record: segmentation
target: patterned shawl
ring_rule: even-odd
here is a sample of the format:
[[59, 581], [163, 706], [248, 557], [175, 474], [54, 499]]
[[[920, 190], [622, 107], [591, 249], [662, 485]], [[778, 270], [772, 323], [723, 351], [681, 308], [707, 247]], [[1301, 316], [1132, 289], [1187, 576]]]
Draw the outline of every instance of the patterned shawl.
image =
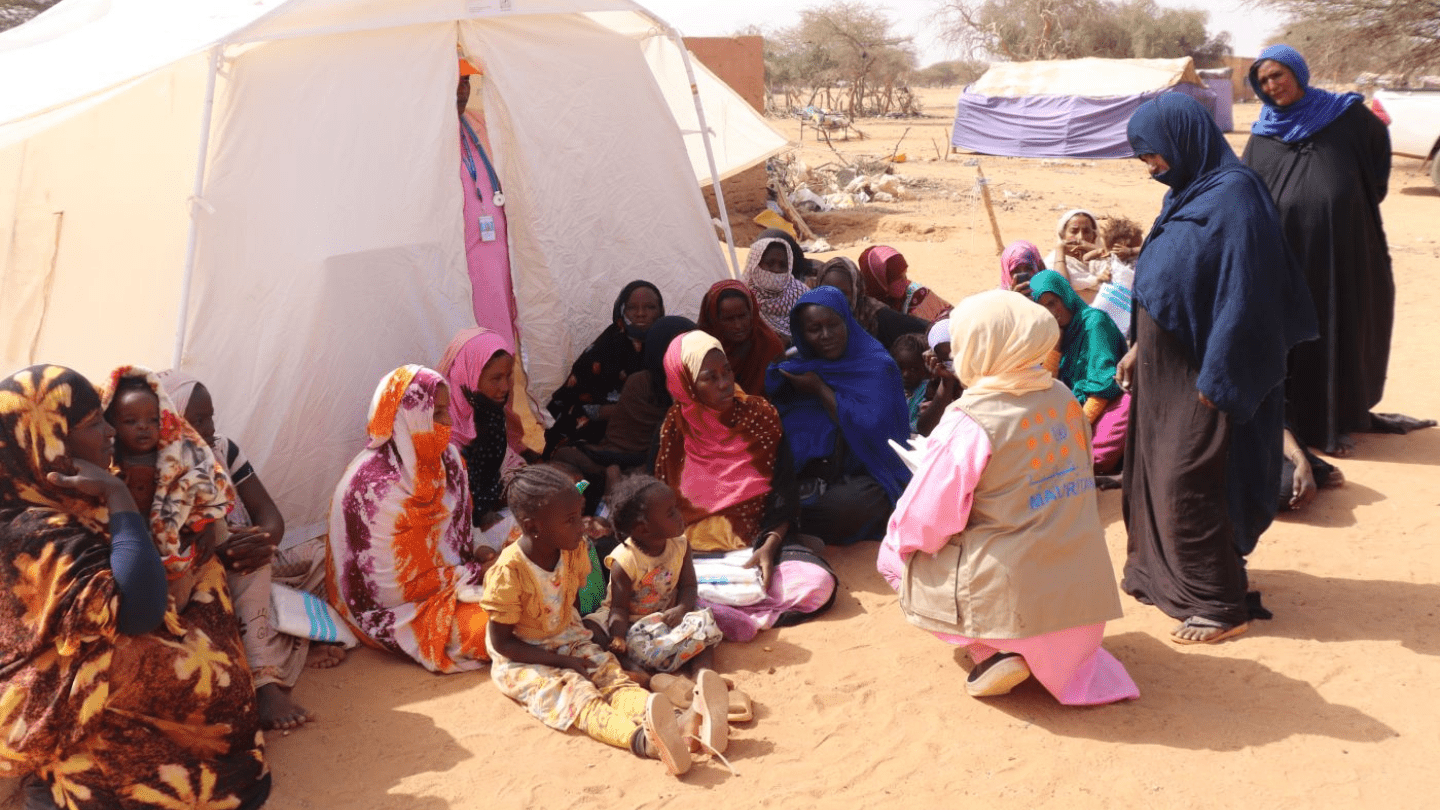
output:
[[450, 428], [434, 423], [436, 393], [446, 381], [437, 371], [409, 364], [390, 373], [380, 382], [370, 406], [367, 430], [370, 441], [345, 470], [332, 502], [329, 529], [329, 584], [332, 605], [373, 645], [406, 655], [433, 671], [452, 672], [483, 667], [483, 637], [479, 646], [455, 633], [458, 587], [479, 584], [483, 577], [472, 547], [471, 505], [465, 466], [459, 450], [450, 443]]
[[699, 548], [747, 546], [759, 531], [759, 524], [771, 486], [782, 431], [779, 413], [767, 400], [736, 390], [734, 406], [723, 414], [700, 403], [694, 396], [694, 381], [706, 355], [713, 350], [723, 350], [718, 340], [699, 329], [675, 338], [664, 357], [667, 383], [674, 402], [662, 425], [655, 474], [678, 492], [686, 525], [692, 527], [713, 516], [727, 517], [728, 528], [712, 525], [700, 530], [703, 535], [729, 534], [717, 544], [699, 541]]
[[777, 274], [760, 269], [759, 265], [766, 251], [773, 245], [781, 245], [787, 254], [787, 264], [794, 265], [794, 256], [789, 241], [778, 237], [759, 239], [751, 245], [745, 270], [740, 278], [755, 295], [762, 318], [778, 335], [787, 340], [791, 339], [789, 313], [794, 304], [808, 289], [805, 284], [792, 275]]
[[98, 391], [79, 373], [57, 366], [33, 366], [0, 382], [0, 641], [0, 777], [34, 772], [52, 783], [52, 797], [59, 806], [85, 809], [117, 807], [122, 797], [133, 804], [158, 804], [185, 789], [219, 806], [235, 807], [266, 789], [268, 779], [250, 675], [221, 565], [215, 559], [201, 567], [192, 599], [182, 615], [169, 614], [160, 630], [141, 636], [123, 636], [116, 628], [119, 592], [110, 569], [108, 515], [104, 506], [47, 483], [47, 473], [69, 471], [64, 442], [73, 428], [102, 410]]
[[176, 579], [190, 569], [196, 555], [191, 536], [182, 536], [182, 531], [199, 532], [214, 520], [223, 520], [236, 499], [236, 493], [223, 466], [214, 456], [213, 452], [173, 403], [156, 373], [139, 366], [122, 366], [112, 371], [100, 394], [103, 408], [109, 408], [121, 378], [142, 378], [159, 400], [161, 424], [156, 466], [157, 486], [154, 500], [148, 509], [151, 534], [160, 552], [170, 579]]

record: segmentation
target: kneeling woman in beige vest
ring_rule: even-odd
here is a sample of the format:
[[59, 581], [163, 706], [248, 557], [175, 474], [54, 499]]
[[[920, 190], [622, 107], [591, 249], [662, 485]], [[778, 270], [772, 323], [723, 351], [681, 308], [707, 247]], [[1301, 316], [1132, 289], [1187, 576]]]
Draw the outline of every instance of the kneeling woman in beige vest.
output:
[[1138, 697], [1138, 689], [1121, 664], [1101, 647], [1105, 621], [1121, 617], [1119, 596], [1096, 506], [1088, 421], [1073, 394], [1040, 365], [1059, 338], [1057, 323], [1042, 306], [998, 289], [966, 298], [951, 316], [951, 352], [965, 391], [932, 432], [914, 477], [897, 504], [879, 554], [878, 569], [898, 592], [907, 620], [950, 643], [966, 646], [976, 664], [965, 684], [970, 695], [982, 697], [1005, 694], [1032, 675], [1064, 705], [1091, 705]]

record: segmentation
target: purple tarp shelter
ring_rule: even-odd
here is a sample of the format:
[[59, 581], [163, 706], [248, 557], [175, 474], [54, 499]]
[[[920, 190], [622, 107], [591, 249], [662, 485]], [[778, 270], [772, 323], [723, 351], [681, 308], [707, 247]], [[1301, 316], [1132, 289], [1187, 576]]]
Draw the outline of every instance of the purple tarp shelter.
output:
[[1140, 104], [1165, 92], [1182, 92], [1198, 99], [1214, 114], [1216, 94], [1203, 83], [1189, 59], [1086, 59], [995, 64], [959, 96], [951, 144], [958, 149], [996, 155], [1026, 157], [1127, 158], [1133, 156], [1126, 137], [1127, 121]]

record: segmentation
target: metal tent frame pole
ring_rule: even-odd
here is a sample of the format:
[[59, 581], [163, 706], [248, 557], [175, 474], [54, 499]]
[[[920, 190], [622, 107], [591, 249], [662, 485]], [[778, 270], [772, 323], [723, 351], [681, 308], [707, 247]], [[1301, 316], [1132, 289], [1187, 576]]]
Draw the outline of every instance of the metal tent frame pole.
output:
[[197, 208], [208, 207], [202, 199], [209, 148], [216, 81], [223, 45], [217, 44], [211, 47], [205, 95], [202, 111], [192, 194], [188, 202], [190, 219], [179, 302], [175, 339], [171, 366], [178, 369], [182, 364], [185, 336], [188, 325], [190, 294], [196, 259], [198, 235]]

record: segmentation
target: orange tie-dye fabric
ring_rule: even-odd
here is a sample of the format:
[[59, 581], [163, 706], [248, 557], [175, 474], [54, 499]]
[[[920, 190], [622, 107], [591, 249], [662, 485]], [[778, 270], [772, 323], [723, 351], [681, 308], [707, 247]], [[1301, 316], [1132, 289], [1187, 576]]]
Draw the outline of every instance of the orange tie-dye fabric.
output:
[[484, 613], [477, 604], [485, 567], [477, 558], [472, 537], [470, 497], [466, 472], [459, 450], [449, 443], [450, 427], [435, 422], [437, 390], [447, 386], [444, 377], [429, 368], [409, 364], [390, 373], [381, 382], [372, 401], [368, 422], [369, 445], [351, 462], [337, 488], [331, 509], [327, 579], [332, 603], [369, 644], [409, 656], [434, 672], [474, 670], [486, 664]]

